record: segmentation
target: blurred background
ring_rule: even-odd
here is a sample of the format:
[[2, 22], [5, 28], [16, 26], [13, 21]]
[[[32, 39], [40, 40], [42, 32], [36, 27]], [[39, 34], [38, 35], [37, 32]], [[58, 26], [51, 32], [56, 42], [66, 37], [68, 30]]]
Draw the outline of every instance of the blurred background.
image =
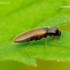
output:
[[37, 67], [29, 66], [30, 65], [25, 65], [25, 64], [13, 61], [1, 61], [0, 64], [0, 70], [70, 70], [70, 62], [63, 62], [51, 61], [37, 60]]

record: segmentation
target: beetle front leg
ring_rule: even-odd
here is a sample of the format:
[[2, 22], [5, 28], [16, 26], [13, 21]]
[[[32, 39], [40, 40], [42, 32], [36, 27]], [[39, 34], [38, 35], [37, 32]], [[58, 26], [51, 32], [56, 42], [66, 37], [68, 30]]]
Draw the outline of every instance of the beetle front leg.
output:
[[61, 41], [58, 41], [59, 37], [60, 36], [54, 36], [54, 39], [52, 43], [55, 43], [56, 41], [59, 42]]

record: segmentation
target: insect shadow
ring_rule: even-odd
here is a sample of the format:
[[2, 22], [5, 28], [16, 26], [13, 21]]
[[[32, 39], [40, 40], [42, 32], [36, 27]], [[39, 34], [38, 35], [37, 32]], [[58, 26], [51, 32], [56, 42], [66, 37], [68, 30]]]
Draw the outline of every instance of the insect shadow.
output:
[[[43, 46], [44, 45], [44, 39], [38, 40], [37, 41], [33, 41], [33, 42], [32, 41], [26, 42], [25, 43], [18, 43], [18, 44], [16, 44], [17, 47], [26, 48], [28, 45], [30, 48], [31, 46]], [[31, 42], [32, 42], [32, 45]], [[31, 44], [31, 45], [30, 44]], [[30, 46], [29, 46], [30, 45]]]
[[[33, 41], [33, 42], [31, 41], [23, 43], [20, 43], [16, 44], [17, 47], [23, 49], [24, 49], [31, 47], [36, 47], [34, 48], [42, 46], [45, 47], [52, 46], [53, 45], [52, 42], [54, 39], [53, 37], [51, 38], [48, 37], [46, 42], [46, 46], [45, 43], [45, 38], [41, 39], [42, 40]], [[30, 43], [32, 42], [32, 44]], [[30, 44], [31, 44], [31, 45], [30, 46]], [[29, 46], [30, 47], [28, 47], [28, 46]]]

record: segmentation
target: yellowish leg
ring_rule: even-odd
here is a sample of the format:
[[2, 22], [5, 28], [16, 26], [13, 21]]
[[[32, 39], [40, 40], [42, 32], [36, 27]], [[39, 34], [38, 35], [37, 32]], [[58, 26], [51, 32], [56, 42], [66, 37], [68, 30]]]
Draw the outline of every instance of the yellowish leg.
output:
[[47, 38], [46, 36], [45, 42], [45, 46], [48, 47], [47, 43], [46, 45], [47, 39]]
[[54, 39], [52, 43], [54, 43], [59, 40], [57, 39], [60, 37], [54, 37]]
[[31, 46], [34, 41], [35, 40], [31, 41], [31, 43], [24, 49], [26, 50]]

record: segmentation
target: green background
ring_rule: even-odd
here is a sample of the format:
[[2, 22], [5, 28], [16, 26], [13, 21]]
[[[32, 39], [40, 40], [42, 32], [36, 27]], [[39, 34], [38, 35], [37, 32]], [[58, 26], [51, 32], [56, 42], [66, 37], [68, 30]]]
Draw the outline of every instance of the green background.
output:
[[[0, 0], [0, 25], [1, 23], [0, 28], [0, 60], [1, 58], [0, 63], [0, 70], [63, 70], [61, 69], [66, 70], [70, 70], [70, 62], [68, 61], [66, 61], [65, 62], [62, 57], [60, 60], [63, 60], [63, 61], [60, 61], [56, 59], [57, 60], [54, 60], [55, 58], [56, 57], [51, 57], [51, 59], [49, 60], [42, 60], [37, 58], [36, 60], [37, 64], [37, 67], [27, 65], [26, 66], [27, 63], [26, 62], [23, 63], [23, 62], [22, 59], [18, 58], [18, 54], [10, 57], [9, 56], [8, 54], [6, 58], [6, 53], [7, 54], [11, 52], [10, 51], [8, 45], [10, 46], [10, 42], [12, 42], [13, 38], [20, 33], [27, 30], [34, 28], [45, 26], [47, 26], [47, 24], [51, 26], [56, 26], [60, 28], [60, 30], [62, 30], [70, 32], [70, 9], [68, 8], [66, 8], [62, 9], [58, 7], [63, 6], [65, 6], [70, 5], [70, 1], [68, 0], [47, 0], [49, 1], [45, 0], [22, 0], [18, 1], [20, 0], [14, 0], [16, 1], [12, 0], [8, 1], [9, 0], [2, 0], [2, 1]], [[20, 50], [16, 49], [17, 53], [18, 52], [23, 49], [25, 48], [20, 48]], [[70, 45], [68, 44], [68, 48], [66, 47], [64, 47], [68, 49]], [[61, 57], [57, 56], [60, 54], [56, 55], [58, 54], [55, 55], [59, 58], [58, 59]], [[55, 48], [56, 46], [58, 50], [58, 48], [56, 45], [55, 47], [52, 48]], [[56, 25], [56, 23], [58, 24], [60, 25]], [[69, 57], [69, 53], [67, 56]], [[8, 60], [9, 58], [11, 60]], [[7, 51], [8, 48], [8, 53]], [[20, 54], [23, 52], [19, 53]], [[49, 53], [48, 55], [50, 56]], [[69, 41], [67, 42], [69, 43]], [[14, 45], [13, 47], [15, 47]], [[2, 50], [3, 48], [3, 52]], [[54, 54], [52, 55], [54, 56]], [[53, 60], [51, 60], [52, 59], [53, 58]], [[4, 59], [8, 59], [6, 60]], [[70, 60], [69, 58], [68, 60]], [[26, 64], [24, 64], [24, 63], [26, 63]]]

